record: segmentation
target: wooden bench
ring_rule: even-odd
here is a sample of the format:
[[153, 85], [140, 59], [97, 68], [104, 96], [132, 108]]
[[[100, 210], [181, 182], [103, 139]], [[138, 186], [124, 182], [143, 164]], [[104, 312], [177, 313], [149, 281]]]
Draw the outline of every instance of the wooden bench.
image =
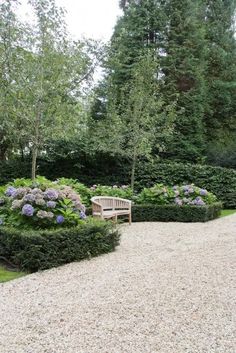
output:
[[131, 201], [129, 200], [115, 197], [103, 196], [96, 196], [98, 197], [94, 197], [91, 199], [92, 205], [92, 214], [94, 217], [98, 217], [102, 219], [107, 219], [112, 218], [116, 221], [117, 221], [117, 217], [123, 215], [128, 215], [129, 219], [129, 224], [131, 224]]

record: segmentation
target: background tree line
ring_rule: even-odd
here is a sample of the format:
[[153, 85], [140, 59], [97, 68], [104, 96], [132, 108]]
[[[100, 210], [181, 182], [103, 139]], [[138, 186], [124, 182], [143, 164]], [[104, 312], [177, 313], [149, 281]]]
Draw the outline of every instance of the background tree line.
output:
[[[124, 14], [117, 22], [104, 65], [106, 72], [106, 76], [97, 89], [97, 93], [92, 111], [94, 120], [109, 118], [109, 93], [112, 89], [112, 101], [115, 96], [119, 103], [122, 95], [123, 87], [132, 80], [132, 72], [135, 65], [142, 60], [146, 53], [152, 51], [158, 64], [156, 72], [160, 94], [166, 105], [175, 102], [175, 120], [172, 138], [161, 151], [153, 147], [153, 154], [167, 158], [197, 162], [216, 158], [221, 150], [230, 155], [236, 151], [236, 46], [235, 35], [235, 18], [236, 0], [160, 0], [132, 0], [119, 2]], [[158, 135], [157, 145], [161, 142]]]
[[[122, 173], [123, 168], [130, 176], [132, 185], [137, 167], [143, 161], [153, 164], [157, 160], [171, 160], [198, 163], [208, 163], [236, 168], [236, 54], [235, 21], [236, 0], [123, 0], [119, 2], [124, 14], [117, 21], [111, 41], [105, 47], [89, 40], [73, 41], [67, 32], [63, 9], [56, 7], [56, 0], [28, 0], [34, 14], [34, 23], [24, 23], [16, 16], [18, 0], [7, 0], [1, 3], [0, 16], [0, 160], [14, 160], [31, 161], [32, 177], [37, 173], [37, 164], [49, 163], [59, 174], [66, 166], [90, 175], [93, 168], [99, 174]], [[98, 84], [92, 89], [92, 75], [97, 64], [103, 67], [104, 75]]]

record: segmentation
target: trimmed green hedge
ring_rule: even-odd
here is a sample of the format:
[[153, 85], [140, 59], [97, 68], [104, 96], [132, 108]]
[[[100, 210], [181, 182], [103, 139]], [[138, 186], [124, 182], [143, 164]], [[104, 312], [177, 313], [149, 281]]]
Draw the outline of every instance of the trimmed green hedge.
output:
[[211, 205], [205, 206], [193, 206], [187, 205], [183, 206], [173, 205], [134, 205], [132, 208], [132, 218], [133, 222], [153, 222], [158, 221], [169, 222], [173, 221], [178, 222], [205, 222], [219, 217], [222, 207], [221, 203], [218, 202]]
[[[192, 222], [206, 222], [217, 218], [221, 215], [222, 205], [220, 202], [214, 202], [216, 203], [206, 206], [194, 206], [186, 205], [182, 206], [174, 205], [132, 205], [132, 221], [135, 222]], [[92, 215], [92, 210], [89, 206], [86, 211], [87, 215]], [[122, 219], [128, 219], [126, 215], [118, 218], [118, 221]]]
[[214, 167], [206, 165], [194, 165], [187, 163], [178, 163], [174, 162], [170, 163], [148, 163], [140, 165], [138, 169], [136, 181], [136, 188], [139, 192], [145, 187], [150, 187], [157, 183], [162, 183], [166, 185], [174, 185], [189, 184], [193, 183], [199, 187], [203, 188], [216, 195], [218, 199], [222, 202], [225, 208], [236, 208], [236, 170], [218, 167]]
[[[136, 169], [136, 178], [135, 189], [138, 193], [145, 187], [150, 187], [157, 183], [161, 183], [168, 185], [194, 184], [209, 191], [216, 195], [219, 200], [223, 203], [225, 208], [236, 208], [236, 170], [232, 169], [187, 163], [171, 162], [156, 161], [152, 163], [140, 162]], [[55, 162], [50, 162], [39, 160], [38, 174], [43, 175], [51, 180], [55, 180], [59, 177], [76, 178], [81, 182], [89, 186], [96, 184], [109, 185], [116, 184], [121, 185], [130, 183], [130, 168], [124, 162], [121, 167], [114, 168], [114, 163], [109, 168], [105, 168], [106, 160], [101, 159], [99, 166], [91, 162], [89, 168], [82, 168], [81, 160], [74, 161], [69, 167], [66, 160]], [[16, 178], [25, 177], [30, 177], [30, 161], [21, 162], [20, 160], [11, 160], [13, 161], [0, 162], [0, 185], [3, 185]], [[98, 167], [102, 168], [98, 173]]]
[[3, 227], [0, 228], [0, 257], [7, 259], [11, 263], [26, 271], [33, 272], [59, 266], [63, 264], [88, 258], [113, 251], [119, 243], [119, 233], [110, 222], [105, 222], [94, 220], [91, 221], [74, 228], [63, 228], [56, 230], [29, 230], [25, 231]]

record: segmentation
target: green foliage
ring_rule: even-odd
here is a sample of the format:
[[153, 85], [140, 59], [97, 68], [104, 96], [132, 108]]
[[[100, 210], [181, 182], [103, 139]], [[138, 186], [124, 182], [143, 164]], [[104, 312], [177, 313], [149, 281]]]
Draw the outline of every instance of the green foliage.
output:
[[236, 0], [230, 0], [224, 1], [220, 0], [206, 0], [207, 8], [205, 19], [206, 27], [206, 38], [208, 50], [207, 55], [207, 60], [208, 64], [206, 74], [208, 89], [208, 100], [209, 108], [206, 112], [205, 118], [210, 145], [221, 140], [222, 148], [224, 152], [224, 144], [227, 143], [227, 135], [233, 131], [234, 133], [231, 139], [232, 143], [235, 143], [236, 115], [236, 51], [235, 28]]
[[97, 43], [89, 41], [75, 41], [69, 37], [66, 28], [63, 10], [56, 6], [55, 0], [33, 0], [28, 2], [35, 22], [24, 24], [16, 21], [15, 8], [10, 0], [1, 6], [0, 53], [0, 81], [2, 89], [0, 96], [0, 142], [4, 136], [3, 143], [0, 143], [0, 159], [6, 159], [7, 155], [13, 154], [29, 155], [32, 161], [32, 176], [35, 177], [37, 158], [49, 140], [62, 138], [68, 140], [78, 134], [82, 135], [85, 129], [85, 111], [83, 97], [85, 86], [89, 84], [94, 67], [100, 55]]
[[162, 184], [157, 184], [150, 188], [144, 188], [137, 198], [137, 203], [142, 204], [166, 205], [171, 204], [175, 204], [180, 206], [185, 205], [189, 205], [202, 206], [211, 204], [217, 201], [215, 195], [209, 192], [205, 189], [202, 189], [193, 185], [186, 185], [170, 187]]
[[135, 222], [157, 222], [161, 221], [166, 222], [205, 222], [219, 217], [222, 207], [221, 203], [213, 203], [213, 204], [205, 206], [198, 207], [198, 206], [185, 205], [181, 206], [175, 205], [134, 205], [132, 208], [132, 220]]
[[[92, 126], [91, 135], [95, 137], [92, 146], [95, 154], [98, 150], [102, 151], [115, 153], [124, 157], [130, 161], [131, 177], [131, 187], [133, 190], [137, 162], [140, 157], [149, 158], [154, 150], [162, 150], [165, 146], [166, 142], [170, 137], [172, 133], [175, 115], [175, 102], [169, 103], [164, 102], [160, 90], [160, 84], [157, 77], [158, 63], [155, 59], [155, 52], [151, 52], [139, 57], [139, 60], [135, 63], [130, 71], [130, 80], [120, 88], [119, 99], [115, 99], [116, 96], [115, 87], [112, 83], [108, 87], [107, 116], [99, 121], [96, 120]], [[106, 129], [109, 123], [110, 129]]]
[[236, 172], [235, 170], [218, 167], [214, 167], [205, 165], [195, 165], [187, 163], [165, 163], [157, 162], [155, 163], [149, 163], [143, 164], [138, 168], [139, 172], [137, 176], [136, 185], [136, 190], [140, 191], [145, 187], [152, 187], [157, 181], [166, 185], [177, 185], [194, 183], [200, 187], [208, 190], [214, 194], [223, 203], [226, 208], [236, 208]]
[[0, 256], [2, 256], [18, 267], [23, 270], [32, 272], [62, 265], [74, 261], [78, 261], [100, 255], [114, 250], [119, 243], [119, 232], [108, 222], [92, 220], [75, 227], [67, 228], [63, 228], [56, 230], [34, 230], [20, 231], [14, 228], [0, 227]]
[[[196, 162], [204, 160], [208, 154], [208, 143], [214, 143], [220, 136], [235, 130], [236, 58], [235, 21], [236, 0], [178, 0], [164, 1], [146, 0], [142, 1], [128, 0], [122, 0], [119, 5], [123, 10], [123, 15], [118, 19], [104, 65], [106, 72], [106, 76], [95, 93], [95, 101], [92, 111], [92, 116], [96, 119], [104, 119], [108, 113], [110, 101], [109, 92], [112, 88], [112, 100], [121, 104], [124, 87], [131, 84], [133, 80], [133, 72], [142, 57], [155, 52], [153, 56], [158, 63], [156, 70], [159, 86], [156, 100], [164, 102], [163, 107], [175, 101], [175, 122], [173, 132], [165, 148], [159, 148], [160, 138], [156, 137], [157, 148], [151, 151], [152, 156], [160, 155], [165, 158], [169, 158], [183, 161]], [[142, 92], [140, 102], [146, 93]], [[153, 123], [153, 132], [156, 127]], [[128, 93], [126, 97], [129, 102]]]

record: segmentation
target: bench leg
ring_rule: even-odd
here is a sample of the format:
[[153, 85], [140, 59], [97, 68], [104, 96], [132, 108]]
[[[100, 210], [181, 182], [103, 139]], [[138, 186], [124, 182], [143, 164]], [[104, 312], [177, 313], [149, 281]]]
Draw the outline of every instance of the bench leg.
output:
[[129, 225], [131, 225], [132, 219], [131, 212], [129, 215]]

